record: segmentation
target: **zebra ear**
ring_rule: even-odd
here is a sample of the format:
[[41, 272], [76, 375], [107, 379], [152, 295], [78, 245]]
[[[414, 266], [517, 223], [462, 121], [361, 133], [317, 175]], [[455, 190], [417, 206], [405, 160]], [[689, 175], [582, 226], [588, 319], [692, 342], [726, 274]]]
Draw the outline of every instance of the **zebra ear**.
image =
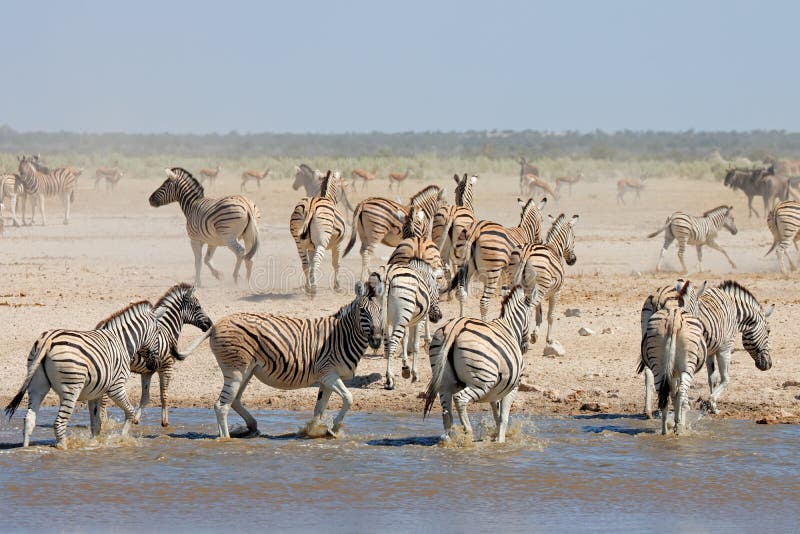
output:
[[457, 185], [458, 184], [460, 183], [460, 178], [459, 180], [458, 174], [454, 174], [453, 178]]
[[425, 216], [425, 212], [424, 211], [420, 211], [416, 213], [416, 215], [417, 219], [422, 220], [423, 220]]
[[538, 206], [540, 209], [544, 207], [547, 203], [547, 197], [543, 197]]
[[555, 220], [555, 219], [552, 214], [547, 214], [548, 219], [552, 224]]
[[569, 222], [568, 224], [573, 227], [576, 225], [579, 219], [579, 215], [577, 214], [575, 214]]
[[153, 315], [156, 320], [160, 320], [162, 316], [166, 313], [167, 309], [167, 308], [163, 306], [160, 306], [153, 311]]
[[524, 207], [526, 205], [526, 201], [519, 197], [517, 197], [518, 204], [520, 207]]
[[478, 181], [478, 177], [477, 175], [473, 175], [470, 179], [470, 181], [473, 185]]
[[703, 283], [699, 290], [698, 290], [696, 294], [696, 298], [699, 299], [704, 293], [707, 288], [708, 283], [706, 279]]
[[765, 319], [772, 315], [775, 310], [775, 304], [771, 304], [764, 312]]
[[172, 178], [176, 178], [176, 174], [170, 168], [166, 168], [165, 171], [167, 177]]

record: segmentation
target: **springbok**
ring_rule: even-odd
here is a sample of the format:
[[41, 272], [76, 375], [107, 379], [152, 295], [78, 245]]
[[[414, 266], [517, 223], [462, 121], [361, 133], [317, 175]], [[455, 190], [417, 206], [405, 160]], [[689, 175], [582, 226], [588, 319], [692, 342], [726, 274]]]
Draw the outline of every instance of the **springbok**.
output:
[[388, 173], [389, 184], [389, 188], [391, 192], [394, 184], [397, 184], [397, 194], [400, 194], [401, 184], [407, 179], [409, 175], [413, 173], [412, 169], [409, 167], [404, 174], [396, 173]]
[[569, 195], [571, 198], [572, 192], [572, 188], [573, 184], [580, 182], [583, 178], [583, 174], [579, 171], [577, 175], [573, 176], [561, 176], [556, 178], [556, 184], [555, 193], [559, 193], [563, 185], [566, 184], [569, 186]]
[[361, 169], [355, 169], [351, 172], [352, 184], [354, 191], [355, 189], [356, 180], [361, 179], [362, 181], [362, 186], [361, 190], [364, 191], [368, 183], [376, 179], [378, 174], [378, 170], [374, 168], [371, 173]]
[[525, 190], [528, 198], [535, 196], [537, 189], [541, 189], [545, 194], [551, 196], [556, 200], [560, 197], [557, 193], [549, 183], [541, 179], [538, 175], [532, 174], [527, 174], [525, 177]]
[[200, 180], [201, 184], [208, 180], [210, 186], [213, 186], [214, 183], [219, 174], [221, 167], [218, 162], [215, 169], [207, 168], [203, 168], [199, 170]]
[[527, 174], [533, 174], [540, 177], [540, 171], [538, 166], [529, 163], [524, 157], [520, 157], [518, 161], [521, 167], [520, 172], [520, 178], [519, 183], [520, 191], [520, 195], [524, 195], [525, 186], [527, 182], [525, 178]]
[[247, 170], [242, 173], [241, 180], [240, 191], [245, 192], [246, 190], [246, 184], [250, 181], [255, 180], [259, 189], [260, 189], [262, 180], [267, 178], [271, 174], [271, 169], [267, 168], [261, 174], [257, 171], [253, 170]]
[[630, 190], [636, 192], [636, 199], [639, 199], [641, 191], [645, 189], [645, 181], [648, 177], [644, 174], [638, 179], [620, 179], [617, 183], [617, 203], [625, 204], [624, 197], [625, 193]]

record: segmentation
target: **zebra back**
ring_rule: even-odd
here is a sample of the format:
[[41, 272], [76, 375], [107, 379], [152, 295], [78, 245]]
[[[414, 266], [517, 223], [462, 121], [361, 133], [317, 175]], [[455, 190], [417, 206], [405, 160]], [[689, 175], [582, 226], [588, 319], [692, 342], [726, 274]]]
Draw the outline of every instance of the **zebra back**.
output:
[[154, 311], [150, 301], [140, 301], [131, 304], [125, 308], [116, 312], [96, 325], [95, 330], [109, 330], [116, 334], [124, 343], [130, 359], [134, 357], [139, 350], [146, 352], [146, 366], [149, 371], [154, 371], [158, 364], [157, 327], [157, 321], [162, 317], [166, 310], [162, 307]]
[[[410, 206], [415, 208], [424, 211], [429, 227], [440, 204], [444, 199], [445, 190], [435, 185], [429, 185], [413, 195], [410, 200]], [[430, 228], [428, 228], [427, 232], [430, 232]]]

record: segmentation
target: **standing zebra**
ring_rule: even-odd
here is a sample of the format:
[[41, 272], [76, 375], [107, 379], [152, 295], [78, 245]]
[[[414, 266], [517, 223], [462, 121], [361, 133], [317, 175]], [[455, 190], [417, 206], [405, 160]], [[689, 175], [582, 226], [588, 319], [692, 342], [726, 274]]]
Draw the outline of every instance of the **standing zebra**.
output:
[[528, 319], [531, 302], [522, 287], [516, 287], [503, 299], [500, 317], [489, 322], [472, 318], [463, 317], [449, 321], [435, 332], [430, 348], [430, 358], [432, 377], [426, 391], [424, 415], [429, 413], [438, 393], [442, 407], [444, 432], [441, 440], [449, 440], [453, 422], [452, 409], [453, 401], [465, 432], [471, 436], [472, 431], [467, 412], [467, 406], [470, 401], [490, 403], [497, 427], [497, 442], [504, 442], [508, 423], [510, 408], [519, 386], [524, 364], [523, 357], [528, 347]]
[[531, 343], [537, 342], [539, 329], [543, 319], [542, 304], [544, 300], [548, 300], [547, 328], [546, 341], [549, 346], [554, 342], [553, 333], [554, 309], [563, 284], [565, 263], [570, 266], [575, 264], [577, 258], [574, 251], [574, 228], [580, 216], [575, 215], [569, 220], [564, 214], [560, 214], [554, 221], [551, 216], [552, 225], [543, 244], [528, 244], [514, 252], [509, 269], [515, 269], [514, 284], [523, 286], [530, 295], [536, 289], [537, 299], [531, 298], [532, 306], [536, 311], [536, 323], [531, 335]]
[[203, 244], [208, 245], [204, 262], [217, 280], [222, 278], [222, 273], [213, 266], [212, 259], [217, 246], [226, 246], [236, 255], [236, 261], [233, 274], [234, 282], [238, 282], [239, 270], [243, 259], [245, 263], [248, 283], [251, 276], [254, 255], [257, 251], [259, 243], [258, 220], [260, 214], [255, 204], [245, 197], [240, 195], [227, 196], [220, 199], [204, 198], [204, 188], [188, 171], [179, 167], [165, 169], [167, 178], [157, 190], [153, 192], [149, 198], [150, 205], [157, 208], [177, 201], [186, 218], [186, 228], [195, 259], [195, 285], [199, 287]]
[[[387, 329], [384, 344], [387, 365], [385, 389], [394, 389], [394, 378], [390, 362], [401, 345], [402, 376], [417, 381], [416, 358], [419, 348], [418, 324], [423, 321], [438, 322], [443, 315], [439, 307], [439, 290], [436, 281], [436, 273], [430, 264], [415, 257], [407, 264], [396, 264], [390, 265], [386, 275], [386, 288], [383, 309], [387, 319]], [[408, 366], [409, 354], [413, 365]], [[402, 343], [405, 336], [406, 342]]]
[[[443, 261], [438, 247], [427, 235], [426, 228], [425, 213], [412, 207], [403, 227], [403, 239], [397, 246], [387, 261], [387, 265], [393, 265], [397, 264], [406, 265], [414, 258], [418, 258], [429, 264], [434, 271], [437, 278], [442, 276]], [[403, 213], [399, 211], [398, 216]]]
[[[168, 401], [168, 388], [174, 372], [177, 342], [183, 325], [190, 324], [205, 332], [214, 324], [200, 305], [195, 293], [195, 288], [188, 284], [182, 283], [174, 286], [167, 291], [156, 304], [154, 308], [165, 310], [157, 324], [157, 337], [158, 357], [155, 369], [148, 369], [147, 354], [141, 351], [137, 352], [131, 362], [131, 371], [141, 375], [142, 396], [133, 420], [134, 424], [138, 424], [143, 410], [149, 404], [151, 379], [155, 371], [159, 376], [161, 411], [161, 426], [169, 426], [167, 405]], [[103, 412], [107, 404], [105, 396], [102, 403]], [[105, 413], [101, 419], [105, 420]]]
[[297, 203], [291, 215], [289, 225], [290, 232], [295, 242], [305, 278], [305, 287], [311, 296], [316, 295], [317, 283], [320, 272], [320, 265], [326, 249], [330, 249], [334, 274], [334, 289], [339, 291], [339, 247], [345, 235], [346, 227], [344, 216], [336, 205], [336, 198], [342, 182], [339, 172], [333, 173], [329, 171], [323, 180], [319, 196], [306, 198]]
[[650, 369], [653, 373], [658, 394], [658, 406], [662, 413], [662, 434], [667, 434], [667, 408], [671, 396], [674, 410], [675, 433], [682, 434], [685, 429], [686, 412], [689, 408], [689, 392], [695, 373], [705, 364], [706, 354], [706, 347], [703, 335], [703, 327], [700, 319], [680, 307], [662, 309], [656, 312], [649, 318], [641, 345], [641, 359], [638, 370]]
[[546, 204], [545, 198], [538, 207], [533, 199], [523, 200], [518, 198], [518, 202], [522, 209], [519, 226], [512, 228], [507, 228], [497, 223], [483, 220], [475, 223], [458, 237], [455, 244], [455, 255], [462, 265], [452, 280], [448, 292], [458, 288], [457, 296], [460, 307], [460, 315], [464, 316], [464, 306], [471, 277], [476, 274], [485, 282], [480, 302], [481, 319], [486, 320], [490, 301], [495, 292], [502, 274], [511, 261], [514, 250], [529, 243], [541, 243], [541, 208]]
[[787, 275], [784, 263], [784, 257], [787, 259], [791, 270], [794, 271], [796, 267], [791, 258], [788, 252], [789, 243], [794, 243], [796, 252], [798, 248], [797, 242], [800, 237], [797, 230], [800, 230], [800, 202], [789, 200], [778, 203], [769, 213], [767, 217], [768, 226], [773, 236], [774, 241], [766, 255], [768, 256], [775, 249], [781, 271], [785, 275]]
[[125, 385], [130, 373], [131, 360], [139, 350], [145, 351], [147, 366], [150, 371], [155, 370], [157, 358], [156, 324], [164, 310], [154, 310], [149, 302], [143, 301], [132, 304], [101, 322], [94, 331], [49, 330], [41, 334], [29, 353], [26, 378], [21, 388], [4, 411], [10, 419], [28, 391], [29, 407], [25, 418], [23, 447], [27, 447], [36, 423], [37, 414], [42, 400], [52, 387], [60, 398], [60, 408], [54, 424], [56, 447], [66, 449], [66, 428], [77, 401], [88, 401], [92, 436], [97, 436], [101, 428], [100, 400], [106, 394], [125, 412], [125, 423], [121, 432], [125, 436], [134, 417], [134, 409], [128, 398]]
[[376, 245], [381, 244], [391, 247], [396, 247], [402, 239], [402, 229], [406, 218], [412, 205], [425, 212], [427, 220], [431, 222], [444, 197], [445, 190], [433, 185], [429, 185], [412, 196], [409, 205], [403, 205], [388, 199], [377, 197], [371, 197], [359, 203], [356, 207], [354, 212], [350, 239], [344, 252], [344, 257], [348, 254], [355, 244], [357, 234], [361, 241], [360, 253], [362, 257], [362, 281], [369, 275], [369, 264]]
[[437, 211], [433, 218], [431, 238], [438, 246], [448, 274], [451, 278], [454, 273], [452, 266], [456, 264], [454, 242], [456, 237], [476, 222], [473, 204], [473, 188], [478, 179], [475, 175], [469, 177], [466, 172], [460, 180], [457, 174], [453, 177], [456, 183], [455, 194], [455, 205], [441, 206]]
[[337, 433], [352, 402], [352, 396], [341, 380], [354, 377], [356, 368], [368, 345], [375, 350], [381, 346], [383, 334], [381, 300], [385, 288], [379, 274], [373, 272], [366, 285], [356, 281], [354, 300], [329, 317], [304, 319], [267, 314], [240, 313], [224, 317], [180, 354], [185, 357], [207, 338], [211, 338], [210, 344], [224, 377], [224, 386], [214, 407], [216, 413], [220, 437], [230, 438], [227, 416], [231, 407], [246, 421], [248, 434], [257, 434], [257, 422], [241, 403], [241, 397], [249, 381], [254, 375], [265, 384], [280, 389], [295, 389], [320, 384], [312, 425], [319, 424], [332, 393], [336, 392], [342, 399], [342, 407], [334, 421], [332, 432]]
[[74, 200], [77, 178], [82, 173], [82, 169], [61, 168], [50, 170], [37, 164], [38, 158], [34, 156], [20, 156], [19, 161], [19, 178], [25, 194], [22, 205], [22, 220], [25, 225], [25, 206], [27, 197], [30, 196], [32, 200], [32, 206], [31, 225], [34, 221], [37, 202], [42, 218], [42, 225], [46, 225], [46, 218], [44, 206], [45, 197], [60, 196], [64, 209], [64, 225], [68, 224], [71, 204]]
[[659, 256], [656, 272], [660, 272], [663, 256], [674, 240], [678, 240], [678, 257], [682, 266], [682, 272], [686, 274], [687, 270], [684, 260], [684, 254], [687, 243], [696, 246], [698, 261], [697, 272], [702, 272], [702, 246], [706, 245], [721, 252], [729, 262], [732, 268], [736, 268], [735, 264], [724, 249], [715, 242], [720, 228], [725, 227], [732, 235], [736, 235], [738, 231], [732, 213], [732, 206], [722, 205], [704, 213], [702, 217], [695, 217], [680, 211], [674, 213], [667, 218], [663, 227], [648, 235], [649, 239], [665, 231], [664, 244]]
[[[14, 226], [20, 226], [16, 208], [18, 195], [24, 194], [24, 190], [17, 174], [0, 174], [0, 205], [5, 206], [6, 197], [9, 201], [8, 207], [10, 210]], [[3, 212], [0, 212], [1, 217]]]

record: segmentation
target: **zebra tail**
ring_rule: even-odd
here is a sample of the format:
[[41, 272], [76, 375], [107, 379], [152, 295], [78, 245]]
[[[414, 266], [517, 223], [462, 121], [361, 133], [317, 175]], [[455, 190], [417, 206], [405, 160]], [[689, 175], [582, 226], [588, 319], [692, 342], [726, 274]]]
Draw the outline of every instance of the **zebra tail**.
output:
[[444, 292], [449, 293], [455, 289], [460, 285], [464, 285], [468, 277], [469, 271], [469, 266], [471, 262], [467, 261], [460, 267], [455, 275], [452, 279], [447, 290]]
[[351, 228], [351, 234], [350, 239], [341, 257], [345, 257], [350, 252], [354, 245], [356, 240], [357, 228], [357, 220], [361, 213], [362, 209], [362, 203], [359, 203], [356, 207], [353, 213], [353, 222]]
[[259, 232], [256, 217], [253, 212], [248, 212], [248, 223], [243, 233], [243, 236], [249, 233], [254, 237], [253, 245], [249, 252], [245, 253], [244, 260], [251, 260], [255, 255], [259, 247]]
[[676, 343], [677, 329], [674, 323], [670, 325], [670, 332], [665, 343], [664, 352], [666, 359], [663, 371], [662, 381], [659, 385], [658, 398], [658, 406], [660, 410], [665, 410], [668, 404], [671, 386], [671, 378], [674, 372], [675, 361]]
[[667, 224], [666, 224], [656, 231], [652, 233], [647, 236], [648, 238], [652, 238], [655, 237], [661, 233], [664, 232], [667, 227]]
[[[423, 420], [426, 418], [432, 408], [442, 382], [445, 370], [450, 361], [449, 356], [455, 336], [451, 335], [447, 335], [444, 340], [437, 355], [438, 359], [434, 362], [432, 361], [432, 376], [426, 391], [425, 402], [423, 413]], [[443, 334], [445, 330], [440, 330]]]
[[[21, 388], [11, 401], [5, 408], [4, 414], [10, 419], [14, 414], [21, 403], [25, 395], [36, 372], [40, 366], [42, 361], [49, 351], [52, 343], [51, 338], [48, 336], [40, 345], [38, 341], [31, 350], [28, 358], [31, 362], [28, 368], [28, 372]], [[31, 359], [32, 355], [35, 358]]]
[[300, 236], [301, 239], [307, 239], [309, 234], [309, 229], [310, 223], [313, 217], [313, 211], [311, 208], [311, 204], [309, 203], [301, 229]]
[[172, 351], [173, 356], [178, 360], [181, 361], [185, 360], [192, 352], [198, 348], [200, 344], [206, 340], [211, 335], [214, 330], [213, 326], [205, 332], [191, 343], [184, 351], [178, 351], [176, 347]]
[[[777, 228], [777, 214], [775, 208], [769, 212], [767, 221], [770, 229]], [[770, 255], [773, 252], [780, 241], [777, 237], [773, 236], [774, 241], [772, 245], [765, 255], [765, 257]]]
[[[440, 251], [444, 251], [444, 246], [447, 239], [452, 226], [452, 220], [449, 216], [438, 242], [436, 244]], [[451, 242], [452, 244], [452, 237]]]

